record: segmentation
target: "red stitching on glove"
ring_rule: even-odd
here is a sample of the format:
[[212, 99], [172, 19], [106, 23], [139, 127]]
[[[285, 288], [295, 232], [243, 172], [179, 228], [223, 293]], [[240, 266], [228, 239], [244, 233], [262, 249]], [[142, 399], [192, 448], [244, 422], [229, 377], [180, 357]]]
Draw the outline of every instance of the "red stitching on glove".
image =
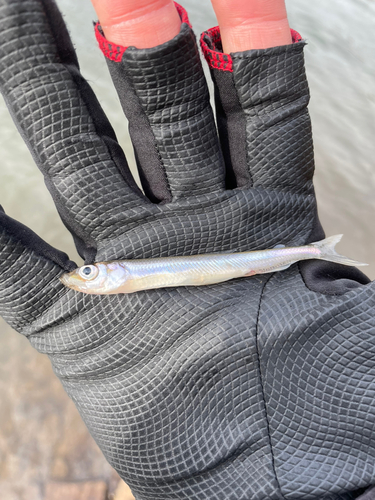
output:
[[[98, 42], [100, 48], [103, 53], [107, 58], [116, 62], [120, 62], [124, 53], [128, 47], [124, 47], [120, 45], [115, 44], [107, 40], [104, 35], [103, 31], [99, 22], [94, 24], [95, 28], [95, 35]], [[173, 2], [179, 14], [182, 23], [188, 24], [189, 27], [192, 28], [188, 16], [187, 12], [182, 6], [175, 2]]]
[[[202, 51], [210, 68], [219, 69], [219, 70], [233, 72], [233, 66], [231, 54], [227, 54], [222, 51], [222, 44], [219, 26], [216, 26], [202, 33], [200, 40]], [[292, 42], [295, 43], [302, 41], [301, 35], [296, 31], [291, 29]]]
[[95, 25], [95, 35], [98, 42], [99, 46], [105, 57], [116, 62], [120, 62], [124, 53], [128, 47], [125, 47], [111, 43], [105, 37], [102, 30], [101, 26], [98, 21]]
[[200, 40], [201, 48], [204, 55], [210, 67], [218, 69], [225, 71], [233, 72], [232, 59], [230, 55], [223, 52], [222, 47], [220, 29], [218, 25], [202, 33]]
[[291, 28], [292, 41], [293, 43], [297, 43], [303, 40], [302, 36], [296, 31], [292, 29]]
[[192, 27], [192, 26], [189, 20], [187, 12], [183, 7], [176, 2], [174, 2], [174, 4], [180, 16], [182, 24], [183, 23], [189, 24], [188, 25], [191, 29]]

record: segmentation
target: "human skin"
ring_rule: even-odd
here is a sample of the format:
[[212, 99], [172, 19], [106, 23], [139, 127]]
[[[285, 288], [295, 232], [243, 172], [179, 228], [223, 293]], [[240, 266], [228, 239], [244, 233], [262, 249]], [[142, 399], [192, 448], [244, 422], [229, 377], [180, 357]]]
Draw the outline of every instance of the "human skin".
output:
[[[124, 46], [134, 46], [138, 48], [149, 48], [163, 43], [171, 39], [178, 34], [181, 22], [172, 0], [91, 0], [100, 21], [106, 37], [111, 42]], [[228, 53], [254, 49], [259, 49], [288, 44], [292, 43], [286, 9], [284, 0], [212, 0], [212, 4], [217, 16], [220, 28], [224, 52]]]

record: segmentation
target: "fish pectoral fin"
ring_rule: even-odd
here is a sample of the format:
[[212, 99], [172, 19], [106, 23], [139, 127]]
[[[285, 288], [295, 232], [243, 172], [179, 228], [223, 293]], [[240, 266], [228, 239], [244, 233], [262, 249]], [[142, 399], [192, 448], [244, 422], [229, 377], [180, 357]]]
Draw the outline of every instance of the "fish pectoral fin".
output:
[[283, 244], [279, 244], [273, 247], [274, 249], [285, 248], [285, 245]]
[[270, 273], [276, 272], [288, 269], [294, 262], [289, 264], [281, 266], [277, 268], [273, 268], [266, 271], [267, 270], [262, 270], [261, 272], [252, 270], [245, 274], [245, 275], [243, 276], [248, 277], [261, 273], [261, 274]]
[[243, 276], [246, 277], [252, 276], [256, 274], [258, 274], [253, 270], [250, 271]]

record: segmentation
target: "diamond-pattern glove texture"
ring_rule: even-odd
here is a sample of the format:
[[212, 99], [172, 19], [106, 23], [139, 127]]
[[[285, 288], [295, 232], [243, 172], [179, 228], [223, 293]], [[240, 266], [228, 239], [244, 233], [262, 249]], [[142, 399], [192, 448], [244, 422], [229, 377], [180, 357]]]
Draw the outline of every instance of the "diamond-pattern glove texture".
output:
[[[129, 484], [137, 500], [195, 499], [224, 500], [320, 499], [357, 499], [375, 480], [374, 287], [361, 273], [328, 264], [295, 265], [287, 271], [203, 287], [154, 290], [127, 295], [98, 296], [86, 295], [64, 288], [57, 277], [74, 266], [67, 256], [50, 247], [29, 230], [0, 211], [0, 312], [9, 324], [28, 337], [33, 346], [50, 357], [52, 365], [109, 462]], [[127, 117], [146, 196], [136, 187], [112, 129], [87, 83], [83, 79], [67, 32], [53, 0], [0, 0], [0, 87], [10, 110], [43, 175], [62, 217], [87, 262], [106, 260], [270, 248], [280, 243], [300, 245], [323, 236], [317, 217], [312, 181], [313, 159], [310, 123], [306, 107], [309, 99], [303, 63], [303, 42], [267, 50], [246, 52], [224, 57], [211, 31], [203, 36], [213, 59], [226, 62], [223, 66], [211, 64], [215, 86], [219, 136], [218, 140], [195, 40], [183, 10], [181, 32], [174, 40], [153, 49], [117, 48], [107, 44], [108, 53], [117, 55], [108, 62]]]

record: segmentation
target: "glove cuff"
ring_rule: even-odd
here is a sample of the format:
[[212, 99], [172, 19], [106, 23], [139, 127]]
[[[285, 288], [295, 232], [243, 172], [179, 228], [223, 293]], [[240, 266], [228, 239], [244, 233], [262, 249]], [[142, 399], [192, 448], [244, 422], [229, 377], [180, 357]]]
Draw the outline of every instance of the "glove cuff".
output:
[[[95, 31], [95, 35], [98, 42], [99, 46], [105, 57], [109, 59], [116, 62], [120, 62], [122, 58], [124, 53], [128, 48], [108, 41], [104, 35], [100, 22], [96, 22], [98, 23], [94, 23]], [[182, 6], [175, 2], [174, 3], [177, 11], [180, 16], [182, 24], [187, 24], [192, 29], [188, 16], [187, 12]]]
[[[233, 72], [233, 61], [232, 54], [224, 53], [222, 48], [221, 35], [219, 26], [216, 26], [202, 33], [200, 40], [202, 51], [210, 68], [225, 71]], [[253, 53], [259, 53], [261, 52], [266, 54], [273, 55], [282, 50], [285, 46], [275, 47], [267, 49], [260, 49], [252, 50]], [[293, 44], [303, 41], [301, 35], [296, 31], [292, 29], [291, 33]]]

